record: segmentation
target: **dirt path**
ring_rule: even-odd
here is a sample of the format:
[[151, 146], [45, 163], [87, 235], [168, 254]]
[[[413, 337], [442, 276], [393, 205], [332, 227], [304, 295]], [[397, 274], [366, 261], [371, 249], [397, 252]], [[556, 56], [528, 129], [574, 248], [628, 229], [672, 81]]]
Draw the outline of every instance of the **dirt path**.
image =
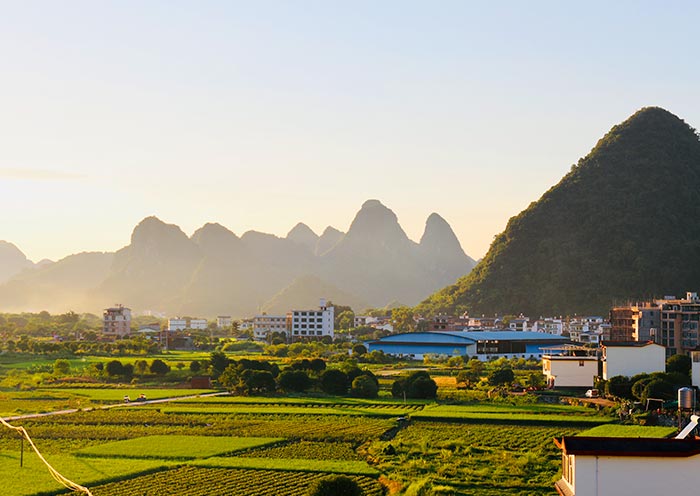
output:
[[225, 392], [214, 392], [194, 395], [173, 397], [142, 401], [132, 401], [128, 403], [123, 402], [112, 404], [76, 409], [69, 409], [46, 412], [20, 415], [2, 418], [7, 422], [20, 420], [75, 413], [79, 411], [84, 411], [103, 410], [122, 407], [131, 407], [150, 404], [164, 403], [169, 402], [188, 399], [193, 399], [203, 397], [207, 397], [228, 395], [231, 393]]

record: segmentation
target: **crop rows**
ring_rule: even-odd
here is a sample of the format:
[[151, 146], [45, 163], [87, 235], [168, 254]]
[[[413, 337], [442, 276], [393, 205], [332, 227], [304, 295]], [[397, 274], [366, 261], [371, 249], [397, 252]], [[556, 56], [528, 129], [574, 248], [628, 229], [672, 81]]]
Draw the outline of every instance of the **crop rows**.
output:
[[[94, 496], [171, 496], [187, 494], [189, 496], [303, 496], [314, 481], [328, 475], [320, 473], [285, 472], [261, 470], [194, 468], [186, 466], [178, 469], [160, 472], [123, 481], [90, 488]], [[383, 493], [381, 485], [373, 478], [362, 476], [352, 476], [364, 490], [365, 496], [381, 496]]]
[[235, 456], [248, 457], [254, 457], [300, 459], [333, 460], [359, 460], [359, 457], [353, 448], [353, 444], [340, 442], [332, 443], [302, 441], [293, 443], [270, 447], [257, 449], [238, 454]]

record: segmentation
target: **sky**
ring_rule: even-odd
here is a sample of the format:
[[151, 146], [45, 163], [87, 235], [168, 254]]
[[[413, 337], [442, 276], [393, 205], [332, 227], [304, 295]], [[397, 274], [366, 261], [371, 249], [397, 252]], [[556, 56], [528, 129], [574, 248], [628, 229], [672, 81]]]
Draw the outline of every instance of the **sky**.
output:
[[239, 235], [251, 229], [283, 236], [300, 220], [320, 234], [329, 224], [345, 232], [365, 199], [376, 198], [394, 211], [408, 236], [419, 241], [428, 214], [436, 211], [450, 223], [468, 255], [480, 259], [506, 223], [558, 181], [613, 126], [644, 106], [663, 106], [695, 127], [700, 126], [700, 75], [696, 35], [700, 9], [698, 2], [591, 1], [587, 2], [352, 1], [69, 1], [0, 1], [0, 238], [14, 243], [32, 260], [60, 258], [81, 251], [112, 251], [126, 245], [136, 223], [152, 214], [191, 233], [206, 222], [219, 222]]

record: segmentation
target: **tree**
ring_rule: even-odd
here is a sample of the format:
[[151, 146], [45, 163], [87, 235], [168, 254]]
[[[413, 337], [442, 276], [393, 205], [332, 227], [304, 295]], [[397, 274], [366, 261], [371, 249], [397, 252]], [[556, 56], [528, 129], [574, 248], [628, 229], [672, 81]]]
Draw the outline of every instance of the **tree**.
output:
[[159, 359], [154, 359], [150, 366], [150, 372], [157, 375], [165, 375], [170, 371], [170, 367], [163, 361]]
[[493, 386], [505, 385], [513, 383], [514, 378], [514, 374], [513, 370], [509, 367], [502, 367], [504, 368], [493, 369], [488, 375], [488, 383]]
[[379, 389], [377, 383], [372, 378], [367, 375], [361, 375], [352, 380], [351, 392], [352, 396], [362, 398], [377, 398]]
[[333, 395], [342, 395], [347, 394], [349, 386], [348, 376], [343, 372], [337, 369], [327, 369], [320, 375], [320, 387], [325, 393]]
[[412, 308], [408, 307], [399, 307], [391, 310], [391, 323], [395, 332], [412, 332], [415, 328], [414, 312]]
[[432, 399], [436, 397], [437, 389], [437, 385], [427, 372], [423, 371], [418, 371], [411, 373], [408, 377], [397, 379], [392, 385], [392, 395], [397, 398], [405, 397], [415, 399]]
[[124, 367], [122, 363], [118, 360], [112, 360], [107, 363], [105, 368], [108, 375], [111, 376], [119, 376], [124, 375]]
[[606, 382], [605, 391], [607, 395], [613, 396], [621, 398], [632, 399], [632, 385], [629, 378], [624, 376], [613, 376]]
[[215, 351], [210, 354], [210, 362], [212, 370], [212, 374], [214, 378], [218, 378], [223, 372], [229, 366], [230, 362], [229, 358], [224, 353], [219, 351]]
[[146, 360], [137, 360], [134, 364], [134, 369], [139, 375], [143, 375], [150, 369]]
[[307, 495], [310, 496], [363, 496], [363, 491], [355, 480], [345, 475], [332, 475], [317, 480], [311, 486]]
[[307, 390], [311, 387], [312, 383], [307, 373], [302, 370], [285, 370], [280, 374], [278, 379], [280, 388], [285, 391], [296, 392], [303, 392]]
[[276, 386], [274, 378], [271, 372], [264, 370], [260, 370], [246, 369], [241, 374], [241, 381], [246, 393], [250, 395], [255, 393], [262, 394], [273, 392]]
[[357, 343], [359, 344], [355, 344], [352, 348], [352, 352], [353, 356], [357, 356], [360, 357], [366, 354], [367, 352], [367, 348], [362, 344]]
[[690, 375], [692, 364], [690, 357], [687, 355], [676, 354], [669, 357], [666, 363], [666, 372], [671, 373], [675, 372], [680, 373], [687, 377], [690, 377]]
[[344, 329], [346, 330], [354, 327], [354, 322], [355, 314], [350, 310], [346, 310], [341, 313], [337, 316], [335, 320], [335, 324], [338, 329]]
[[676, 388], [672, 383], [659, 379], [654, 379], [647, 383], [643, 391], [642, 397], [644, 401], [648, 398], [658, 398], [666, 400], [670, 400], [674, 398], [676, 393]]
[[59, 375], [67, 375], [70, 371], [70, 364], [68, 360], [62, 359], [57, 359], [54, 363], [53, 368], [54, 374]]
[[201, 369], [201, 365], [199, 361], [195, 360], [194, 360], [190, 362], [189, 367], [190, 371], [195, 374], [199, 372]]

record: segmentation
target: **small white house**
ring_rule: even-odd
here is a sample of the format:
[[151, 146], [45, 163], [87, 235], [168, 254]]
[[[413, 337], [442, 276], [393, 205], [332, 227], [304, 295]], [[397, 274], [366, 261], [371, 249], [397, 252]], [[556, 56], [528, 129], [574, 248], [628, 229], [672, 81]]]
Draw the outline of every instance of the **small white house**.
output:
[[208, 323], [206, 319], [190, 319], [189, 326], [190, 329], [203, 330], [207, 329], [208, 325]]
[[689, 439], [641, 438], [564, 437], [561, 442], [554, 440], [562, 452], [562, 478], [554, 484], [559, 495], [568, 496], [647, 495], [686, 494], [696, 494], [700, 483], [700, 440]]
[[602, 367], [603, 379], [607, 380], [615, 376], [623, 376], [630, 377], [642, 373], [665, 372], [666, 351], [664, 346], [650, 342], [606, 342], [601, 345], [602, 353]]
[[599, 361], [597, 357], [593, 356], [572, 356], [554, 355], [544, 354], [542, 360], [543, 374], [545, 375], [548, 387], [584, 387], [591, 388], [594, 384], [594, 378], [599, 375]]
[[691, 373], [692, 385], [697, 387], [700, 386], [700, 351], [690, 351], [691, 363]]

